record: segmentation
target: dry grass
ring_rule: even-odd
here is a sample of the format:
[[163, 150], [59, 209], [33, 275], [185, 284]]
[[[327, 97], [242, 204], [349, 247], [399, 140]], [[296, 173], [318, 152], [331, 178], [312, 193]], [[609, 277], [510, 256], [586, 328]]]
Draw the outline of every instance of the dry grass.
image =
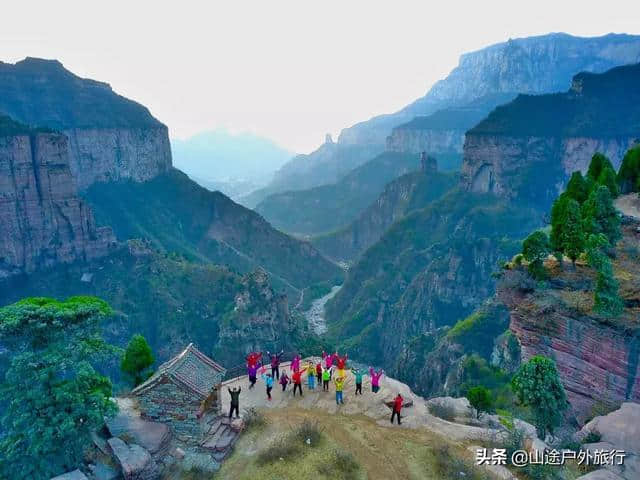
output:
[[[447, 443], [446, 439], [422, 429], [393, 428], [379, 425], [373, 420], [361, 415], [351, 416], [297, 408], [264, 410], [268, 423], [264, 431], [246, 433], [236, 445], [234, 453], [225, 462], [216, 478], [237, 480], [310, 479], [355, 480], [359, 479], [386, 480], [391, 478], [395, 480], [410, 479], [414, 480], [445, 479], [438, 473], [435, 449]], [[297, 454], [282, 460], [272, 461], [261, 466], [257, 460], [261, 452], [269, 449], [283, 437], [292, 432], [301, 431], [305, 425], [317, 425], [322, 431], [323, 440], [314, 447], [303, 442], [302, 447]], [[453, 458], [468, 458], [464, 445], [452, 445], [450, 451]]]

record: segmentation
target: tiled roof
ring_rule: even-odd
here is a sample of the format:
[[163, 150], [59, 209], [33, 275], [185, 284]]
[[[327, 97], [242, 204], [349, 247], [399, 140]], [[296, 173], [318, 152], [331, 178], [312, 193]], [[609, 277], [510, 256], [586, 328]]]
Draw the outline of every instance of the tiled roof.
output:
[[130, 392], [134, 395], [139, 395], [152, 388], [164, 378], [167, 377], [205, 399], [209, 394], [211, 388], [221, 382], [226, 370], [201, 352], [191, 343], [181, 353], [170, 360], [162, 364], [154, 374], [146, 381]]

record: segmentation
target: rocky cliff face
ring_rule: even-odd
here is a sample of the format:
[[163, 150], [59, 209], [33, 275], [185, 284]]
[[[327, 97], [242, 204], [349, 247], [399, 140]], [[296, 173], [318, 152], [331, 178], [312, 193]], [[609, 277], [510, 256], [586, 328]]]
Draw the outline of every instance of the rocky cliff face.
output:
[[408, 214], [386, 231], [376, 243], [366, 250], [351, 269], [341, 290], [327, 305], [326, 311], [330, 335], [334, 334], [361, 358], [371, 361], [383, 360], [385, 367], [390, 369], [411, 339], [434, 331], [439, 327], [452, 324], [465, 317], [493, 293], [494, 281], [491, 276], [499, 260], [513, 255], [518, 243], [512, 239], [521, 238], [528, 226], [537, 225], [539, 219], [529, 211], [497, 202], [489, 196], [477, 196], [454, 191], [424, 207]]
[[168, 170], [171, 166], [171, 153], [167, 128], [162, 126], [151, 128], [105, 128], [69, 129], [62, 132], [69, 137], [70, 167], [80, 189], [84, 190], [96, 182], [107, 182], [128, 179], [138, 182], [147, 181]]
[[615, 274], [620, 283], [620, 291], [626, 305], [624, 313], [616, 319], [603, 318], [591, 312], [594, 275], [590, 268], [579, 264], [575, 271], [567, 267], [561, 271], [554, 266], [549, 288], [539, 291], [532, 282], [522, 280], [527, 274], [519, 270], [507, 271], [498, 289], [498, 296], [510, 310], [510, 329], [520, 343], [523, 362], [538, 354], [554, 358], [573, 410], [580, 422], [590, 417], [600, 408], [618, 406], [624, 401], [640, 401], [640, 326], [637, 321], [640, 292], [637, 282], [639, 271], [637, 222], [632, 222], [624, 227], [624, 236], [617, 246], [614, 264]]
[[59, 62], [32, 58], [28, 58], [15, 64], [0, 63], [0, 111], [25, 124], [40, 127], [55, 128], [69, 137], [69, 165], [80, 189], [84, 190], [94, 183], [124, 179], [146, 181], [171, 168], [171, 153], [167, 128], [152, 116], [145, 107], [116, 94], [108, 84], [78, 77], [63, 67]]
[[393, 129], [392, 133], [387, 139], [387, 150], [401, 152], [420, 153], [418, 152], [426, 151], [433, 155], [455, 153], [462, 154], [465, 131], [460, 129], [442, 130], [407, 128], [398, 127]]
[[430, 115], [438, 110], [465, 105], [479, 98], [500, 93], [518, 92], [536, 94], [563, 91], [569, 86], [572, 76], [582, 71], [603, 72], [616, 66], [640, 61], [640, 37], [627, 35], [609, 35], [592, 38], [584, 38], [558, 33], [534, 37], [515, 39], [462, 55], [458, 66], [444, 79], [436, 83], [425, 96], [393, 114], [379, 116], [343, 130], [339, 138], [339, 143], [352, 144], [383, 144], [393, 128], [409, 121], [418, 115]]
[[111, 229], [96, 227], [91, 211], [78, 196], [75, 182], [70, 169], [68, 140], [65, 136], [53, 133], [31, 132], [32, 133], [10, 136], [0, 136], [0, 224], [1, 228], [0, 243], [0, 278], [20, 273], [27, 273], [61, 263], [68, 263], [80, 260], [89, 260], [106, 255], [116, 242]]
[[[548, 137], [492, 136], [469, 133], [464, 144], [464, 158], [462, 170], [462, 182], [468, 190], [475, 192], [488, 192], [511, 199], [520, 198], [532, 201], [539, 201], [542, 206], [549, 205], [563, 190], [567, 180], [573, 172], [579, 170], [585, 173], [594, 152], [601, 152], [609, 158], [617, 170], [625, 153], [636, 141], [635, 135], [619, 138], [572, 137], [568, 138]], [[544, 172], [544, 178], [534, 176]]]
[[378, 198], [347, 227], [336, 232], [314, 238], [312, 242], [321, 252], [333, 259], [346, 262], [354, 260], [369, 247], [377, 242], [391, 225], [411, 211], [425, 206], [453, 186], [456, 180], [453, 175], [447, 175], [433, 171], [429, 172], [415, 171], [402, 176], [388, 184]]

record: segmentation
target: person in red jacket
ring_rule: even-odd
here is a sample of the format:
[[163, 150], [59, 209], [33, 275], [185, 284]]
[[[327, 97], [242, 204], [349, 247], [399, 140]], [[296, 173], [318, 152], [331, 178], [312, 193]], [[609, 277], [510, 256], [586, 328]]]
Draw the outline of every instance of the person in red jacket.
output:
[[319, 386], [322, 384], [322, 371], [323, 371], [321, 362], [320, 362], [316, 364], [316, 370], [317, 382]]
[[262, 352], [252, 352], [246, 357], [247, 363], [247, 367], [249, 368], [253, 367], [257, 365], [262, 356]]
[[403, 401], [404, 401], [403, 397], [402, 397], [399, 392], [398, 394], [394, 400], [393, 409], [392, 407], [391, 423], [393, 423], [395, 415], [396, 417], [397, 415], [397, 422], [399, 426], [401, 423], [401, 410], [403, 405]]
[[294, 384], [293, 395], [295, 398], [296, 390], [299, 389], [300, 395], [301, 397], [302, 395], [303, 397], [301, 383], [302, 385], [302, 376], [305, 370], [297, 370], [292, 373], [292, 380]]

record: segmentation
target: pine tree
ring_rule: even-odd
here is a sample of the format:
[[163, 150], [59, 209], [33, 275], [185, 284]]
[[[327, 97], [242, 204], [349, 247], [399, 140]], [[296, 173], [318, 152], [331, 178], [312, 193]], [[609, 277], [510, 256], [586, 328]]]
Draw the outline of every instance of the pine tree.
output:
[[135, 386], [139, 385], [147, 375], [148, 371], [147, 369], [153, 365], [154, 359], [151, 348], [143, 335], [137, 334], [131, 338], [121, 362], [121, 370], [130, 377], [131, 377]]
[[617, 180], [621, 193], [628, 193], [636, 191], [640, 191], [640, 145], [637, 145], [626, 152], [617, 176]]
[[621, 237], [620, 226], [620, 220], [614, 205], [610, 191], [607, 187], [601, 185], [592, 191], [587, 200], [582, 207], [583, 227], [585, 234], [597, 234], [601, 233], [605, 235], [609, 243], [614, 246]]
[[573, 199], [569, 199], [564, 209], [562, 234], [560, 239], [561, 249], [571, 260], [574, 265], [576, 260], [583, 251], [585, 246], [585, 238], [583, 230], [581, 211], [580, 206], [577, 201]]
[[624, 306], [618, 292], [619, 285], [613, 274], [613, 269], [610, 260], [604, 250], [610, 246], [605, 234], [589, 235], [586, 243], [587, 261], [597, 272], [596, 288], [594, 294], [594, 311], [603, 315], [613, 317], [618, 316], [622, 311]]
[[564, 219], [566, 212], [567, 203], [571, 198], [568, 193], [564, 192], [553, 203], [551, 211], [551, 225], [550, 244], [553, 251], [559, 254], [559, 258], [562, 258], [563, 247], [562, 242], [564, 227]]
[[599, 152], [596, 152], [593, 156], [589, 165], [587, 174], [587, 178], [593, 182], [597, 182], [600, 175], [605, 168], [608, 167], [615, 171], [610, 161], [606, 156]]
[[610, 192], [612, 197], [615, 198], [619, 195], [619, 190], [618, 186], [616, 173], [612, 167], [608, 166], [604, 167], [599, 176], [597, 181], [598, 185], [602, 185], [607, 187]]
[[577, 171], [572, 174], [568, 183], [565, 191], [568, 196], [576, 201], [581, 204], [588, 198], [590, 187], [588, 183], [583, 176], [580, 171]]

